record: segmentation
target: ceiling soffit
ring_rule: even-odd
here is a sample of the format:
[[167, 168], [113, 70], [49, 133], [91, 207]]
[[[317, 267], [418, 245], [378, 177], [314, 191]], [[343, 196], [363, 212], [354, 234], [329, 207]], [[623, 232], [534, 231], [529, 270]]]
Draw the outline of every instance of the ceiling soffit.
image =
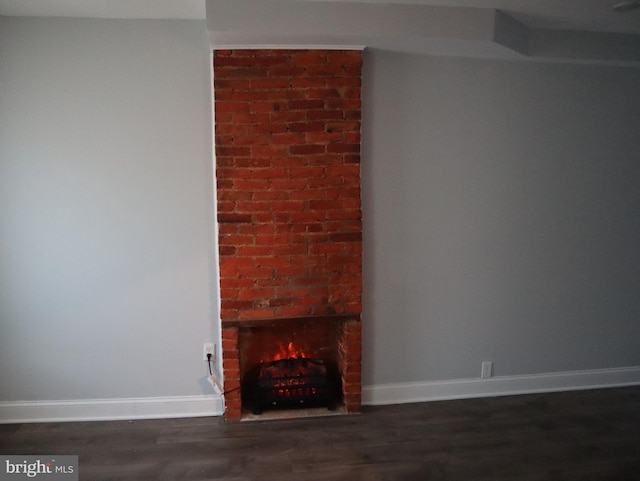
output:
[[409, 4], [281, 0], [207, 0], [207, 22], [212, 48], [285, 47], [370, 48], [436, 55], [518, 59], [524, 60], [640, 66], [640, 34], [631, 34], [536, 28], [517, 20], [509, 14], [493, 8], [455, 7]]

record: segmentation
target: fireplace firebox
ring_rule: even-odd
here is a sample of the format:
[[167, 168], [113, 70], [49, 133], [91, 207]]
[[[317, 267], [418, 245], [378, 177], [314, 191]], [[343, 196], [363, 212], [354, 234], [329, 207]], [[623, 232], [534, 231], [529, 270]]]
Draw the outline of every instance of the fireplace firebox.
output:
[[267, 409], [326, 407], [330, 410], [334, 410], [340, 394], [340, 379], [336, 367], [326, 363], [322, 360], [303, 357], [292, 358], [256, 364], [245, 375], [243, 380], [242, 395], [243, 405], [254, 414], [260, 414]]
[[360, 406], [361, 322], [357, 316], [339, 315], [297, 318], [223, 322], [223, 354], [227, 376], [225, 380], [227, 406], [232, 408], [237, 414], [234, 419], [242, 419], [268, 411], [304, 408], [323, 408], [340, 413], [358, 412]]

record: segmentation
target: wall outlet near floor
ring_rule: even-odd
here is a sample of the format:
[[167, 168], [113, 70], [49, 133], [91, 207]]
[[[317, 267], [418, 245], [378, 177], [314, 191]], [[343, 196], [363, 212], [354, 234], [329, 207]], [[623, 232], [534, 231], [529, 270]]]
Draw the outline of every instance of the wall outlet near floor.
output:
[[215, 343], [204, 343], [203, 352], [203, 360], [206, 361], [208, 360], [208, 354], [211, 354], [211, 362], [215, 362]]
[[483, 363], [482, 361], [481, 374], [481, 378], [488, 378], [492, 377], [493, 373], [493, 363], [490, 361], [484, 361]]

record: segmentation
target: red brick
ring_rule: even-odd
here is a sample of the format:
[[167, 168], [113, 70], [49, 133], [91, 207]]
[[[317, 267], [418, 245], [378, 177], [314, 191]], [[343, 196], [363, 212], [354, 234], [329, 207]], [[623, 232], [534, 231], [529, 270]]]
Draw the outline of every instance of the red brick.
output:
[[262, 179], [234, 179], [231, 193], [235, 199], [243, 198], [243, 194], [247, 193], [252, 194], [256, 191], [265, 190], [269, 189], [269, 184]]
[[246, 300], [267, 299], [275, 296], [275, 288], [260, 288], [252, 287], [254, 288], [242, 290], [238, 295], [238, 299]]
[[272, 188], [277, 190], [290, 191], [297, 191], [305, 189], [309, 187], [312, 179], [303, 178], [299, 179], [295, 178], [290, 178], [288, 179], [277, 179], [272, 182]]
[[235, 202], [225, 202], [221, 199], [223, 199], [230, 196], [225, 196], [225, 195], [223, 191], [219, 197], [219, 199], [220, 199], [218, 203], [217, 208], [219, 214], [225, 214], [234, 213], [235, 209]]
[[310, 121], [306, 122], [289, 123], [289, 130], [292, 132], [310, 132], [325, 131], [325, 124], [322, 122], [315, 122]]
[[329, 189], [335, 188], [338, 179], [330, 177], [324, 176], [320, 177], [310, 178], [307, 181], [307, 187], [312, 188], [321, 189], [326, 191]]
[[303, 190], [299, 190], [288, 192], [289, 198], [292, 200], [315, 200], [313, 199], [319, 200], [324, 198], [325, 194], [323, 190], [304, 188]]
[[254, 244], [255, 237], [250, 235], [242, 235], [233, 233], [235, 234], [229, 234], [219, 235], [219, 244], [222, 245], [238, 246], [239, 245], [249, 245]]
[[288, 171], [291, 178], [299, 179], [308, 178], [316, 178], [324, 175], [325, 170], [323, 167], [315, 166], [296, 166], [288, 168]]
[[[222, 123], [218, 122], [216, 126], [216, 143], [222, 136], [245, 135], [250, 132], [250, 128], [248, 125], [244, 125], [232, 123]], [[217, 160], [220, 161], [219, 157]]]
[[239, 293], [238, 289], [235, 289], [221, 288], [220, 292], [221, 298], [230, 299], [235, 299]]
[[301, 211], [305, 208], [305, 202], [301, 200], [290, 200], [286, 201], [277, 201], [271, 202], [271, 206], [274, 211], [296, 212]]
[[274, 134], [272, 137], [273, 144], [289, 146], [295, 144], [299, 144], [304, 141], [306, 135], [302, 132], [296, 132], [298, 133], [290, 132], [280, 134]]
[[251, 155], [252, 151], [250, 147], [246, 146], [232, 146], [216, 145], [216, 156], [230, 156], [234, 157], [247, 156]]
[[310, 120], [342, 120], [344, 117], [344, 112], [341, 110], [310, 110], [307, 114], [307, 118]]
[[220, 245], [219, 248], [219, 255], [222, 256], [230, 256], [235, 254], [237, 250], [235, 246], [224, 245]]
[[353, 348], [348, 348], [346, 352], [344, 353], [343, 354], [344, 358], [349, 362], [357, 362], [361, 361], [361, 355], [360, 346], [358, 345], [356, 349], [355, 345]]
[[[251, 89], [289, 89], [289, 80], [286, 78], [260, 78], [251, 80]], [[264, 94], [261, 95], [264, 97]]]
[[224, 112], [214, 111], [214, 118], [215, 122], [219, 125], [224, 125], [233, 121], [234, 115], [234, 113], [230, 112]]
[[269, 112], [256, 113], [254, 112], [233, 112], [232, 122], [238, 124], [249, 124], [266, 123], [270, 122], [270, 116]]
[[361, 372], [359, 371], [350, 371], [352, 372], [347, 372], [343, 377], [343, 383], [346, 385], [353, 384], [357, 390], [361, 382]]
[[[225, 395], [225, 406], [226, 410], [225, 415], [228, 416], [228, 411], [235, 411], [241, 409], [241, 399], [239, 393], [234, 392], [230, 392]], [[238, 387], [230, 383], [225, 382], [225, 389], [228, 391], [234, 389]]]
[[221, 287], [228, 289], [239, 289], [242, 293], [248, 288], [254, 287], [254, 281], [250, 279], [244, 278], [240, 279], [236, 278], [225, 278], [221, 280]]
[[270, 224], [241, 224], [237, 226], [237, 233], [242, 234], [257, 235], [274, 233], [275, 231], [274, 225]]
[[252, 111], [253, 102], [245, 101], [220, 100], [216, 100], [214, 107], [215, 112], [222, 113], [230, 112], [233, 113], [244, 112], [248, 112]]
[[287, 298], [273, 298], [268, 301], [270, 307], [278, 307], [290, 305], [295, 299], [290, 297], [285, 297]]
[[331, 143], [327, 145], [327, 153], [360, 153], [360, 143]]
[[223, 351], [229, 351], [237, 349], [237, 339], [231, 339], [223, 338], [221, 344]]
[[[267, 212], [271, 210], [271, 205], [269, 202], [245, 201], [239, 201], [235, 203], [237, 211], [241, 213], [249, 213], [254, 214], [258, 212]], [[261, 170], [256, 171], [261, 173]], [[269, 168], [265, 170], [270, 170]]]
[[332, 51], [322, 50], [300, 50], [298, 51], [292, 51], [291, 54], [292, 60], [298, 65], [306, 65], [323, 64], [327, 62], [327, 53], [333, 53]]
[[272, 251], [269, 246], [259, 245], [251, 245], [247, 246], [238, 246], [237, 251], [238, 256], [248, 257], [251, 258], [257, 256], [263, 256], [272, 255]]
[[325, 107], [329, 109], [339, 109], [345, 112], [345, 116], [347, 112], [351, 112], [350, 116], [354, 113], [358, 114], [358, 119], [361, 112], [361, 100], [359, 99], [333, 98], [325, 100]]
[[268, 266], [264, 267], [259, 267], [255, 266], [250, 268], [242, 270], [240, 268], [238, 271], [238, 277], [241, 278], [245, 277], [255, 279], [257, 284], [259, 280], [264, 279], [272, 279], [274, 274], [273, 268]]
[[307, 91], [307, 98], [312, 99], [323, 99], [338, 98], [340, 97], [340, 93], [337, 89], [333, 88], [309, 88]]
[[248, 309], [252, 307], [252, 301], [244, 301], [234, 300], [222, 299], [221, 302], [221, 309]]
[[267, 319], [275, 317], [275, 308], [269, 308], [266, 309], [243, 310], [239, 312], [239, 318], [247, 320], [250, 319]]
[[[292, 88], [301, 89], [314, 89], [316, 90], [325, 89], [328, 83], [328, 79], [326, 77], [319, 76], [315, 77], [299, 77], [291, 79], [290, 84]], [[323, 96], [318, 96], [312, 97], [307, 94], [307, 98], [323, 99]]]
[[341, 122], [337, 121], [332, 122], [327, 122], [327, 132], [334, 132], [338, 131], [345, 132], [360, 132], [360, 123], [353, 121], [343, 121]]
[[220, 262], [225, 265], [232, 266], [238, 268], [255, 266], [255, 262], [253, 258], [249, 257], [244, 257], [239, 255], [235, 255], [230, 257], [226, 257]]
[[291, 154], [296, 155], [304, 155], [321, 154], [326, 152], [326, 146], [321, 144], [312, 144], [308, 143], [310, 144], [291, 145], [289, 150]]
[[285, 307], [277, 308], [276, 311], [278, 317], [286, 318], [287, 317], [292, 317], [308, 315], [310, 312], [308, 306], [294, 306], [292, 307]]
[[277, 267], [276, 272], [279, 277], [283, 277], [300, 276], [304, 275], [307, 272], [303, 266], [287, 265], [282, 265]]
[[333, 233], [329, 234], [329, 240], [332, 242], [360, 242], [362, 239], [362, 232], [349, 232], [347, 233]]
[[[233, 384], [239, 384], [240, 378], [240, 370], [239, 368], [235, 368], [233, 369], [229, 369], [225, 370], [225, 379], [228, 383]], [[238, 356], [236, 356], [236, 359], [238, 359]]]
[[283, 259], [272, 255], [266, 256], [257, 256], [253, 258], [255, 265], [262, 266], [268, 266], [277, 267], [283, 264]]
[[236, 327], [223, 327], [221, 330], [222, 338], [225, 339], [237, 339], [238, 333], [238, 331]]
[[230, 90], [245, 90], [250, 88], [251, 83], [251, 79], [245, 79], [237, 78], [233, 79], [227, 78], [218, 78], [214, 75], [214, 86], [216, 90], [216, 94], [221, 91]]
[[222, 67], [216, 68], [214, 63], [214, 77], [223, 78], [240, 78], [244, 79], [261, 78], [265, 77], [269, 70], [265, 67], [246, 67], [242, 66], [236, 67]]
[[[291, 243], [291, 236], [287, 233], [282, 234], [276, 234], [257, 236], [255, 240], [255, 245], [286, 245]], [[282, 260], [278, 258], [278, 264], [282, 262]], [[256, 265], [260, 265], [258, 262]]]
[[355, 49], [351, 50], [333, 51], [327, 58], [327, 62], [330, 64], [337, 64], [341, 65], [348, 64], [362, 64], [362, 55], [360, 50]]
[[[255, 146], [270, 145], [271, 141], [270, 136], [262, 134], [264, 135], [246, 135], [242, 136], [238, 135], [235, 136], [235, 140], [236, 145], [243, 146]], [[239, 168], [241, 166], [236, 163]]]
[[280, 77], [278, 76], [287, 77], [295, 77], [303, 75], [306, 71], [305, 67], [300, 65], [281, 64], [279, 65], [273, 65], [269, 70], [269, 74], [274, 77]]
[[218, 213], [218, 223], [250, 223], [252, 220], [252, 215], [250, 214], [225, 213]]
[[274, 191], [268, 190], [266, 191], [256, 191], [251, 193], [253, 200], [260, 201], [268, 201], [283, 200], [287, 200], [291, 198], [288, 192]]
[[361, 393], [345, 393], [343, 396], [343, 400], [345, 404], [347, 411], [352, 413], [357, 412], [361, 409]]
[[339, 200], [312, 200], [308, 203], [310, 209], [323, 211], [335, 209], [339, 209], [343, 208], [343, 201]]
[[286, 133], [288, 130], [286, 123], [269, 122], [271, 123], [259, 124], [240, 125], [240, 127], [244, 127], [248, 129], [247, 135], [263, 135], [267, 134], [272, 142], [272, 134]]
[[288, 104], [288, 108], [292, 110], [302, 110], [304, 111], [303, 115], [306, 116], [306, 112], [312, 109], [324, 109], [325, 103], [323, 99], [315, 99], [311, 100], [307, 99], [300, 99], [298, 100], [291, 100]]
[[360, 99], [361, 97], [361, 91], [359, 87], [355, 86], [351, 88], [349, 88], [343, 89], [342, 94], [342, 98], [351, 99]]
[[287, 155], [288, 151], [288, 147], [285, 145], [279, 145], [275, 143], [272, 143], [268, 145], [261, 145], [253, 146], [252, 149], [253, 155], [260, 157], [268, 157], [272, 158], [276, 157], [281, 157]]
[[239, 361], [234, 359], [225, 359], [227, 358], [223, 359], [223, 366], [225, 370], [228, 369], [230, 370], [235, 369], [239, 369]]

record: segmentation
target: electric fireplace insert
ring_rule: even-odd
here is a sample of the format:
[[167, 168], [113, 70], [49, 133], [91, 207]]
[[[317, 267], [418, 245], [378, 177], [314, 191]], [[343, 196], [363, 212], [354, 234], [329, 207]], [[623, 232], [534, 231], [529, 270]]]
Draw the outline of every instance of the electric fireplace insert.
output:
[[303, 357], [296, 358], [292, 357], [269, 362], [262, 362], [255, 365], [245, 374], [242, 386], [242, 404], [254, 414], [260, 414], [267, 409], [272, 409], [324, 407], [334, 411], [340, 395], [340, 377], [336, 368], [322, 360]]

